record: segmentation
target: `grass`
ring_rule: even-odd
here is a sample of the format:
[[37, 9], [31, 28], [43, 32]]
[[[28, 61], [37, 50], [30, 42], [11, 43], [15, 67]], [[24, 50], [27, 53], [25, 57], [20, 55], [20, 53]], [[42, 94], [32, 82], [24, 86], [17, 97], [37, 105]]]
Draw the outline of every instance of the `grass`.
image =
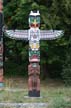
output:
[[7, 78], [9, 79], [5, 79], [5, 86], [6, 84], [5, 88], [10, 88], [14, 89], [13, 88], [19, 89], [22, 91], [16, 91], [12, 92], [4, 90], [2, 91], [0, 91], [0, 102], [14, 102], [21, 103], [19, 102], [24, 103], [28, 103], [26, 102], [32, 103], [36, 102], [40, 103], [38, 102], [43, 102], [43, 103], [45, 102], [49, 104], [49, 107], [47, 108], [71, 108], [71, 87], [66, 87], [61, 83], [56, 80], [56, 81], [50, 79], [46, 81], [41, 81], [41, 97], [43, 98], [26, 98], [23, 96], [27, 96], [28, 92], [28, 91], [27, 87], [28, 89], [26, 82], [27, 84], [27, 80], [26, 80], [22, 78]]

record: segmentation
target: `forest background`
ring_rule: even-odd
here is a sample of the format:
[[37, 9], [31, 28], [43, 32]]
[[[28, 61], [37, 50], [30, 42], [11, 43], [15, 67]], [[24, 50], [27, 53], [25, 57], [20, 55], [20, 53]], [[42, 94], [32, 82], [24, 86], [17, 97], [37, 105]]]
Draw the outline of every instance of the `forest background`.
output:
[[[28, 16], [30, 11], [34, 9], [38, 9], [40, 11], [41, 15], [41, 25], [40, 29], [45, 29], [49, 30], [50, 29], [54, 29], [63, 30], [64, 32], [64, 34], [62, 38], [54, 40], [48, 41], [41, 41], [40, 44], [41, 60], [40, 65], [41, 63], [41, 79], [43, 79], [44, 80], [49, 78], [62, 80], [66, 85], [71, 85], [71, 0], [33, 0], [4, 0], [4, 9], [5, 27], [6, 25], [8, 29], [29, 29], [28, 20]], [[28, 72], [27, 68], [29, 63], [28, 58], [28, 50], [29, 44], [28, 46], [28, 41], [23, 41], [13, 40], [8, 38], [4, 36], [5, 45], [4, 50], [5, 48], [5, 64], [4, 62], [5, 70], [5, 75], [8, 76], [19, 76], [26, 77], [28, 76]]]

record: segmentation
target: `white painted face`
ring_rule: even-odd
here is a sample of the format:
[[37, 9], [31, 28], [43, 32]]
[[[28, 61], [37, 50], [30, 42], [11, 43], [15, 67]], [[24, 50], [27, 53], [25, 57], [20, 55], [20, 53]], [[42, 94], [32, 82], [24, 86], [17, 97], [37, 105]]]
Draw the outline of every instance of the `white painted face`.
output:
[[32, 41], [39, 41], [40, 39], [40, 29], [36, 29], [32, 28], [34, 29], [29, 29], [29, 38], [30, 36], [29, 40]]
[[33, 12], [35, 11], [31, 11], [29, 15], [29, 27], [31, 27], [36, 28], [40, 26], [40, 15], [39, 11]]

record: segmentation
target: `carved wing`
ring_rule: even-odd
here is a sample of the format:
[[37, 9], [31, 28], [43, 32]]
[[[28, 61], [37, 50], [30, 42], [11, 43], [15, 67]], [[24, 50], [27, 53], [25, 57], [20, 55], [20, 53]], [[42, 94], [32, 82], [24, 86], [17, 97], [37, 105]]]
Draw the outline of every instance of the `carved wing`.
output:
[[28, 30], [5, 30], [5, 35], [8, 37], [12, 39], [21, 40], [28, 40]]
[[58, 38], [62, 36], [63, 35], [63, 31], [59, 30], [40, 30], [40, 39], [43, 40], [53, 40]]
[[[5, 35], [10, 38], [12, 39], [21, 40], [28, 40], [28, 34], [29, 36], [28, 30], [5, 30]], [[62, 36], [63, 35], [63, 31], [59, 30], [40, 30], [40, 40], [53, 40], [58, 38]]]

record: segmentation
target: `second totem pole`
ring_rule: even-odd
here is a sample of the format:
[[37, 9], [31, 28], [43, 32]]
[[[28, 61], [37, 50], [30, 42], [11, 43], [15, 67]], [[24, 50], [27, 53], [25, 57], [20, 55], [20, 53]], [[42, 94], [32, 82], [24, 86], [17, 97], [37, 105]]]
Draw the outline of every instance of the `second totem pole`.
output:
[[4, 21], [3, 10], [2, 12], [3, 8], [3, 2], [4, 1], [0, 0], [0, 90], [2, 90], [4, 86], [3, 71], [3, 34], [2, 30], [3, 30]]

